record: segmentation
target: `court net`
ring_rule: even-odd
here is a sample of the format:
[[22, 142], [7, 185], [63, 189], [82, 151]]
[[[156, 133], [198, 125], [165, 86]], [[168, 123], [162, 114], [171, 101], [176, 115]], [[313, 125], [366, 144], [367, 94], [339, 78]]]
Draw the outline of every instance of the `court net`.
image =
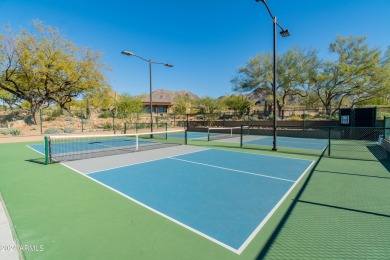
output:
[[240, 138], [241, 132], [243, 130], [250, 129], [246, 126], [239, 126], [237, 127], [218, 127], [208, 128], [208, 141], [219, 140], [230, 138]]
[[186, 144], [187, 142], [187, 135], [185, 130], [177, 130], [173, 131], [168, 131], [148, 133], [127, 134], [105, 135], [99, 135], [49, 136], [45, 137], [45, 151], [46, 163], [92, 158], [147, 150], [156, 149], [172, 146]]

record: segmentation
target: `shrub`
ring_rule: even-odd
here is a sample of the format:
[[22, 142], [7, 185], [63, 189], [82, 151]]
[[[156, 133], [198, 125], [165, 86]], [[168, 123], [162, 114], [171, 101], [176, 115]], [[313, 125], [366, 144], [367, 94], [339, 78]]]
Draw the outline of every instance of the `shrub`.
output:
[[74, 133], [75, 131], [75, 129], [73, 128], [64, 128], [63, 132], [64, 130], [64, 133]]
[[51, 117], [57, 118], [58, 117], [62, 115], [63, 115], [63, 110], [55, 110], [51, 113]]
[[69, 116], [67, 118], [66, 116], [66, 121], [71, 122], [73, 122], [73, 117]]
[[106, 130], [112, 130], [112, 124], [108, 122], [105, 122], [103, 125], [103, 129]]
[[2, 129], [1, 132], [2, 135], [7, 135], [11, 133], [10, 128], [5, 128], [7, 129]]
[[44, 133], [45, 134], [51, 134], [62, 133], [63, 131], [61, 129], [57, 128], [49, 128], [45, 130]]
[[110, 111], [102, 111], [98, 117], [101, 118], [112, 118], [112, 112]]
[[14, 136], [18, 136], [21, 135], [21, 130], [12, 128], [5, 128], [7, 129], [2, 129], [1, 132], [2, 135], [8, 135], [10, 134]]
[[290, 117], [289, 116], [289, 120], [297, 121], [301, 121], [302, 119], [302, 117], [298, 115], [294, 115]]
[[84, 125], [89, 124], [89, 119], [82, 119], [82, 124]]
[[20, 136], [21, 134], [21, 130], [17, 129], [11, 129], [10, 134], [14, 136]]

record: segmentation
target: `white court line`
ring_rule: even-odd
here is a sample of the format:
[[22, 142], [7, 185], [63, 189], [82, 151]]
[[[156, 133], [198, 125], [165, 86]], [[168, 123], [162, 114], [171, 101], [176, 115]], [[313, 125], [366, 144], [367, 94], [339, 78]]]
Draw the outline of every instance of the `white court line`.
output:
[[[171, 157], [170, 155], [169, 157], [165, 157], [157, 159], [153, 159], [151, 160], [139, 162], [131, 164], [129, 164], [121, 166], [109, 168], [103, 170], [99, 170], [91, 172], [85, 173], [86, 175], [91, 174], [99, 172], [111, 170], [128, 167], [129, 166], [137, 165], [145, 163], [149, 163], [151, 162], [158, 161], [166, 159], [170, 159]], [[206, 148], [201, 150], [196, 151], [183, 153], [181, 154], [173, 155], [176, 156], [180, 156], [184, 155], [191, 154], [208, 150], [210, 149]]]
[[[297, 181], [294, 181], [270, 176], [247, 172], [242, 171], [234, 170], [233, 171], [241, 172], [247, 174], [251, 174], [269, 178], [278, 179], [294, 183], [290, 189], [287, 192], [269, 213], [240, 247], [239, 249], [232, 248], [232, 247], [201, 232], [163, 213], [158, 211], [127, 195], [93, 178], [84, 173], [77, 170], [63, 163], [60, 163], [68, 168], [85, 177], [97, 183], [122, 196], [147, 209], [177, 224], [207, 239], [239, 255], [240, 255], [251, 242], [270, 218], [291, 192], [300, 181], [306, 173], [313, 165], [314, 161], [310, 165], [302, 174]], [[170, 159], [182, 161], [186, 161], [172, 157], [163, 158], [154, 160], [150, 160], [149, 162], [161, 160], [166, 159]], [[177, 155], [174, 156], [177, 156], [205, 151], [210, 149], [201, 150]], [[111, 168], [114, 169], [121, 168], [133, 165], [145, 163], [147, 162], [142, 162], [119, 167]], [[233, 170], [231, 169], [216, 166], [212, 166], [214, 167], [221, 168], [227, 170]], [[38, 151], [30, 147], [28, 147], [37, 152]], [[234, 151], [223, 150], [228, 152], [232, 152]], [[290, 159], [297, 159], [295, 158], [287, 158]], [[252, 154], [251, 152], [246, 154]], [[286, 158], [285, 156], [280, 158]], [[303, 160], [302, 158], [297, 160]], [[101, 172], [100, 170], [95, 172]]]
[[[30, 145], [26, 145], [27, 147], [36, 152], [40, 154], [46, 156], [44, 155], [46, 154], [42, 153], [34, 148], [33, 149]], [[44, 149], [45, 147], [43, 143]], [[39, 144], [37, 145], [42, 145], [40, 144]]]
[[251, 242], [262, 228], [268, 221], [275, 212], [279, 207], [281, 205], [296, 186], [306, 174], [308, 172], [315, 162], [316, 161], [312, 161], [312, 162], [307, 168], [301, 175], [298, 179], [290, 188], [269, 213], [267, 215], [247, 239], [241, 246], [238, 250], [238, 251], [240, 255]]
[[280, 158], [289, 159], [298, 160], [309, 161], [313, 161], [313, 160], [297, 158], [293, 157], [287, 157], [279, 155], [271, 155], [263, 154], [253, 153], [241, 151], [235, 150], [234, 150], [214, 149], [216, 148], [213, 149], [216, 150], [226, 152], [238, 153], [249, 154], [257, 156], [275, 157]]
[[295, 181], [293, 180], [281, 178], [276, 177], [262, 174], [249, 172], [245, 171], [232, 169], [218, 166], [207, 164], [191, 161], [171, 157], [167, 159], [169, 159], [176, 160], [189, 163], [196, 164], [209, 167], [221, 169], [230, 171], [242, 173], [252, 175], [268, 178], [280, 180], [294, 183]]

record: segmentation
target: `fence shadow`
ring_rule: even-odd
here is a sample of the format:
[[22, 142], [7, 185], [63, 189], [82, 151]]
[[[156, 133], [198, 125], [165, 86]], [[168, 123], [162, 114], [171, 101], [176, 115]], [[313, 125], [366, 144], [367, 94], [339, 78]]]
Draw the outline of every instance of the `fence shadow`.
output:
[[389, 152], [386, 151], [383, 147], [379, 145], [374, 145], [376, 146], [369, 146], [367, 147], [368, 149], [386, 169], [390, 172], [390, 165]]
[[318, 160], [316, 162], [314, 166], [311, 170], [309, 174], [304, 183], [295, 197], [287, 210], [275, 229], [271, 235], [268, 239], [265, 245], [259, 253], [256, 259], [260, 260], [264, 258], [268, 252], [276, 238], [280, 232], [287, 221], [293, 210], [298, 202], [299, 202], [302, 195], [310, 181], [320, 161], [324, 155], [326, 148], [322, 153]]
[[24, 160], [31, 163], [42, 164], [40, 165], [45, 165], [45, 158], [35, 158], [37, 159], [32, 159]]

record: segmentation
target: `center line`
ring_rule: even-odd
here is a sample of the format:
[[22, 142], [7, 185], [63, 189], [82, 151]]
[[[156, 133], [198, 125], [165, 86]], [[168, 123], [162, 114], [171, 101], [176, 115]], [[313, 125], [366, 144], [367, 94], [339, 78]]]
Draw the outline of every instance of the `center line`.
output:
[[191, 161], [181, 159], [172, 157], [169, 158], [169, 159], [181, 161], [189, 163], [201, 165], [216, 168], [231, 171], [236, 172], [243, 173], [251, 175], [254, 175], [267, 178], [275, 179], [284, 181], [291, 182], [296, 183], [294, 182], [296, 181], [292, 180], [266, 175], [255, 173], [238, 170], [228, 168], [212, 165], [202, 163]]

